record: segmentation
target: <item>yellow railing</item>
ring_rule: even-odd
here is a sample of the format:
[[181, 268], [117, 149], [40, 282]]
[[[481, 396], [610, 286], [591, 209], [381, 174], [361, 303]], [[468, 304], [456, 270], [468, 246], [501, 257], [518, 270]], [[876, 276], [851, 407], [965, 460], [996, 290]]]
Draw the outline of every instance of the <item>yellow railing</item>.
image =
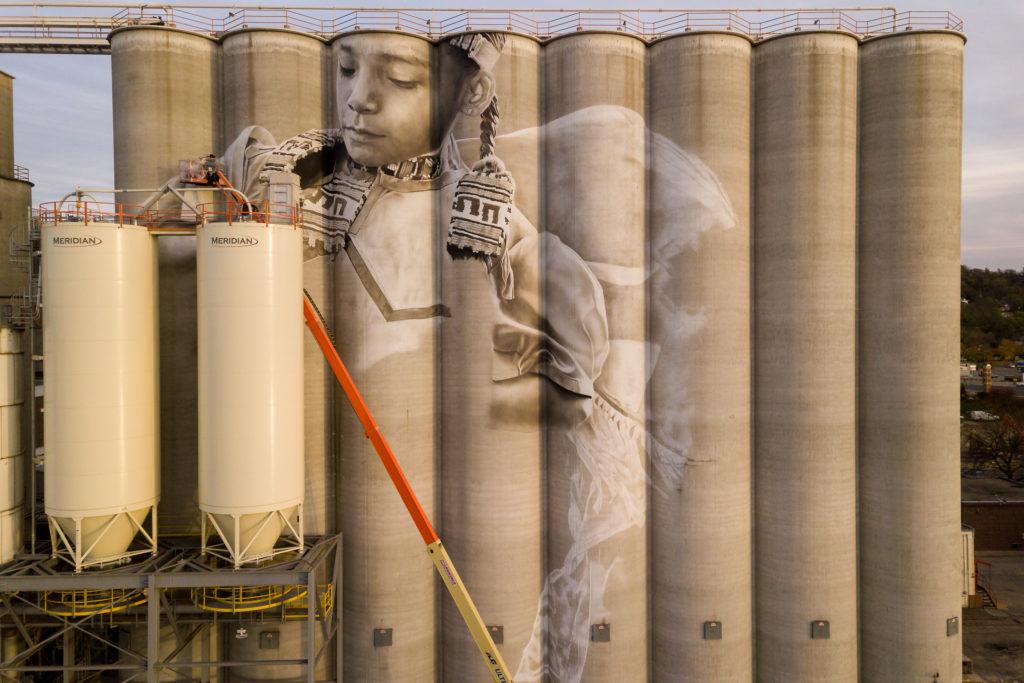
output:
[[67, 591], [49, 591], [42, 593], [41, 608], [48, 613], [60, 617], [82, 617], [116, 612], [147, 602], [146, 592], [132, 589], [84, 589]]

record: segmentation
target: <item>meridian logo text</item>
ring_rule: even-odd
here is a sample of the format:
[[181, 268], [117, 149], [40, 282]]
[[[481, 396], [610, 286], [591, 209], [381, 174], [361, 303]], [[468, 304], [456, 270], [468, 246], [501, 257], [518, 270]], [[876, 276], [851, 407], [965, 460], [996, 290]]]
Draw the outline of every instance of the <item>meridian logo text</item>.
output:
[[258, 239], [251, 237], [215, 237], [211, 237], [211, 244], [214, 246], [253, 246], [258, 244]]
[[92, 246], [98, 245], [102, 243], [102, 239], [91, 236], [73, 237], [55, 236], [51, 239], [54, 246], [69, 246], [73, 247]]

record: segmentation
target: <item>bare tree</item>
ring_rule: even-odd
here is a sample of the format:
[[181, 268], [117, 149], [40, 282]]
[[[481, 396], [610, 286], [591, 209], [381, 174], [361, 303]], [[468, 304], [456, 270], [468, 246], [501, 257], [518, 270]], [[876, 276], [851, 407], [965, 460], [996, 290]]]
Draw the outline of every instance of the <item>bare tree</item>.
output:
[[997, 421], [975, 426], [966, 433], [963, 445], [965, 459], [976, 469], [994, 468], [1006, 478], [1012, 481], [1024, 480], [1024, 428], [1019, 421], [1012, 416], [1004, 415]]

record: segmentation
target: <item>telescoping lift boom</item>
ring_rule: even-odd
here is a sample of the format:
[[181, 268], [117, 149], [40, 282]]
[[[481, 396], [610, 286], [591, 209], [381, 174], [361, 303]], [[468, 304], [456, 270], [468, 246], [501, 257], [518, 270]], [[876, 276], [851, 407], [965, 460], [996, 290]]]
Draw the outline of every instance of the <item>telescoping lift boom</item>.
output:
[[454, 600], [496, 683], [513, 683], [508, 670], [454, 565], [405, 476], [396, 458], [350, 376], [329, 336], [324, 323], [308, 294], [304, 293], [303, 304], [305, 320], [365, 430], [365, 435], [372, 443], [426, 545], [426, 549], [442, 581]]

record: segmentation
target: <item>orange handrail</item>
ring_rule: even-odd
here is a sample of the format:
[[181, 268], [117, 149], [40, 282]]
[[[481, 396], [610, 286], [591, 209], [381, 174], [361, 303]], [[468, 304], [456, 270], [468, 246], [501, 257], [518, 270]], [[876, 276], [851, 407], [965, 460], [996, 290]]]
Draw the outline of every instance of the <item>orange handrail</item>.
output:
[[140, 214], [143, 207], [136, 205], [108, 202], [64, 200], [39, 204], [38, 215], [40, 224], [78, 223], [115, 223], [119, 226], [145, 224], [145, 216]]
[[228, 201], [204, 203], [198, 206], [201, 212], [199, 223], [204, 225], [208, 223], [226, 223], [231, 224], [235, 222], [252, 221], [268, 224], [283, 225], [291, 225], [294, 229], [301, 224], [301, 209], [292, 205], [264, 202], [249, 202], [244, 204], [230, 198]]

